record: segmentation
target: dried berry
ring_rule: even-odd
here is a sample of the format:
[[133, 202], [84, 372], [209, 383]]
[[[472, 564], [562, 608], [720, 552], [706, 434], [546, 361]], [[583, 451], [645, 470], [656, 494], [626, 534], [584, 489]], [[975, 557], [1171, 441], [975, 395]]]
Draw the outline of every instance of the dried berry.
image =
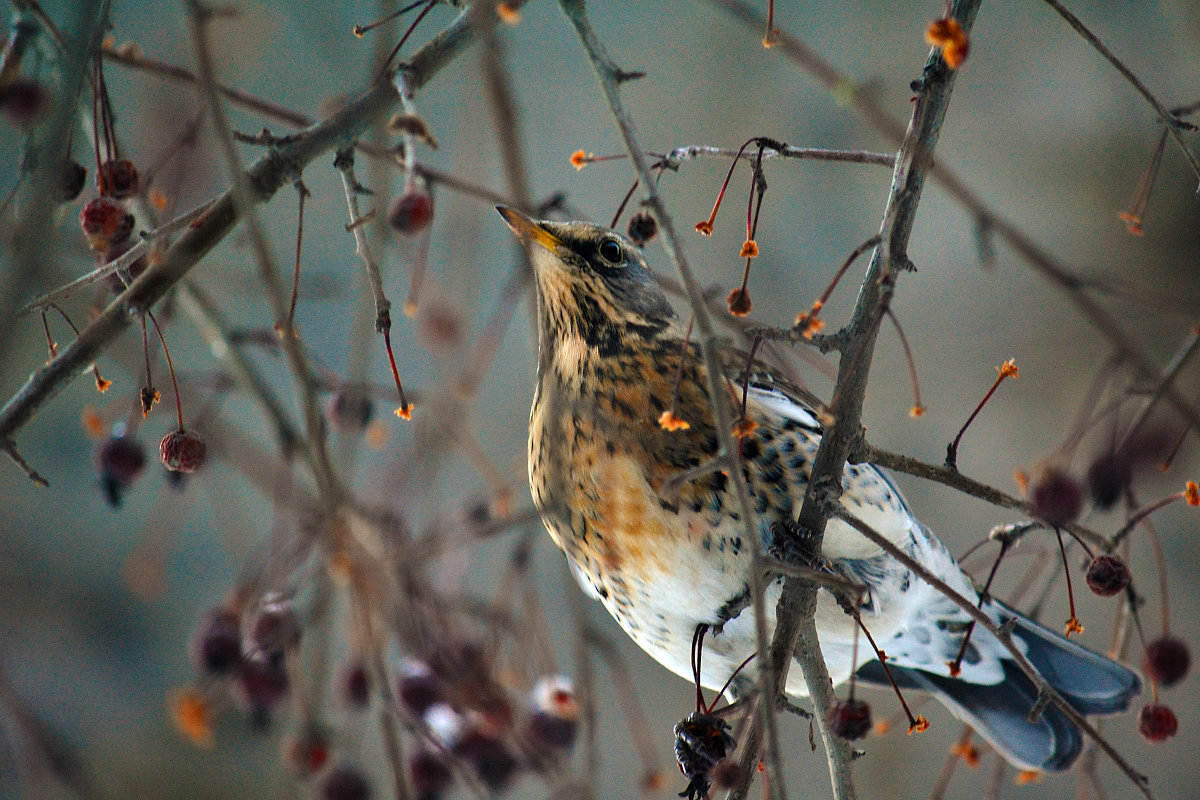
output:
[[169, 470], [187, 473], [195, 472], [204, 464], [206, 457], [206, 446], [202, 438], [195, 431], [182, 429], [169, 432], [160, 442], [159, 451], [160, 458], [165, 467]]
[[632, 215], [629, 221], [627, 231], [629, 237], [637, 246], [642, 247], [653, 239], [658, 234], [658, 227], [656, 219], [649, 212], [642, 210]]
[[439, 755], [427, 749], [420, 749], [409, 756], [408, 763], [413, 788], [419, 800], [437, 800], [452, 783], [452, 774], [444, 759]]
[[1190, 666], [1190, 654], [1185, 642], [1173, 636], [1163, 636], [1147, 644], [1143, 662], [1144, 670], [1149, 677], [1164, 687], [1169, 687], [1179, 682], [1187, 673]]
[[370, 680], [364, 665], [360, 662], [354, 662], [346, 666], [342, 674], [342, 693], [347, 703], [353, 707], [361, 709], [367, 707], [370, 701]]
[[1089, 588], [1098, 595], [1105, 597], [1112, 596], [1122, 591], [1130, 584], [1130, 570], [1122, 559], [1114, 555], [1106, 554], [1093, 559], [1087, 570], [1086, 579]]
[[1138, 731], [1148, 741], [1157, 743], [1165, 741], [1175, 736], [1178, 728], [1178, 720], [1174, 713], [1168, 706], [1157, 703], [1152, 703], [1143, 707], [1138, 717]]
[[428, 191], [418, 186], [414, 185], [407, 188], [402, 195], [393, 201], [388, 212], [388, 221], [393, 228], [405, 236], [413, 236], [425, 230], [433, 219], [433, 199]]
[[298, 645], [302, 634], [302, 629], [293, 604], [287, 599], [276, 597], [270, 597], [265, 599], [254, 619], [250, 639], [255, 648], [267, 653], [278, 653]]
[[237, 687], [242, 700], [253, 712], [260, 713], [268, 712], [282, 701], [287, 694], [289, 687], [289, 682], [283, 659], [278, 657], [260, 653], [249, 654], [242, 662], [237, 674]]
[[1082, 510], [1083, 500], [1082, 490], [1076, 481], [1064, 472], [1054, 467], [1046, 467], [1038, 473], [1028, 487], [1028, 499], [1036, 516], [1053, 527], [1059, 527], [1075, 520]]
[[330, 397], [326, 410], [329, 419], [335, 429], [344, 433], [355, 433], [364, 429], [369, 423], [373, 415], [373, 403], [363, 387], [353, 386], [343, 386]]
[[0, 89], [0, 115], [14, 126], [25, 127], [32, 125], [47, 107], [49, 98], [46, 89], [38, 82], [30, 77], [18, 76]]
[[1089, 465], [1086, 475], [1086, 480], [1090, 496], [1097, 508], [1103, 511], [1109, 511], [1121, 497], [1132, 478], [1132, 464], [1128, 459], [1120, 458], [1116, 453], [1106, 453], [1097, 458]]
[[729, 734], [730, 726], [725, 720], [712, 714], [696, 711], [677, 723], [674, 728], [676, 739], [674, 748], [677, 761], [681, 772], [690, 781], [680, 796], [693, 800], [698, 800], [707, 796], [711, 783], [709, 776], [713, 769], [735, 745], [733, 737]]
[[826, 717], [826, 724], [835, 735], [851, 741], [860, 739], [866, 736], [872, 728], [872, 722], [870, 708], [866, 702], [855, 698], [840, 700], [831, 707]]
[[211, 674], [225, 674], [237, 667], [242, 659], [242, 646], [239, 617], [233, 610], [218, 608], [211, 612], [195, 636], [193, 648], [193, 658], [199, 669]]
[[748, 293], [745, 289], [740, 288], [732, 290], [727, 299], [727, 305], [731, 315], [740, 317], [749, 314], [752, 309], [752, 302]]
[[78, 162], [72, 159], [67, 159], [62, 162], [55, 191], [55, 197], [60, 202], [70, 202], [79, 196], [86, 182], [87, 169]]
[[518, 763], [505, 744], [484, 725], [475, 724], [467, 728], [451, 748], [453, 753], [471, 765], [481, 780], [494, 792], [498, 792], [506, 786], [517, 769]]
[[129, 159], [110, 159], [102, 164], [97, 175], [98, 188], [101, 195], [118, 199], [130, 198], [138, 193], [140, 180], [138, 170]]
[[421, 716], [432, 706], [445, 700], [445, 688], [442, 683], [425, 664], [415, 661], [406, 661], [402, 666], [398, 686], [398, 699], [415, 716]]
[[371, 795], [370, 784], [358, 768], [343, 765], [334, 769], [327, 775], [322, 783], [321, 796], [322, 800], [368, 800]]
[[98, 458], [99, 466], [103, 475], [112, 479], [120, 488], [128, 488], [146, 467], [146, 455], [140, 443], [132, 437], [123, 435], [110, 437], [101, 448]]
[[532, 709], [526, 725], [528, 736], [533, 743], [549, 750], [566, 750], [572, 748], [577, 733], [580, 710], [571, 681], [563, 676], [553, 676], [539, 680], [532, 690]]
[[80, 224], [91, 248], [97, 251], [103, 252], [127, 239], [134, 229], [134, 218], [115, 200], [103, 196], [91, 200], [83, 206], [80, 215]]

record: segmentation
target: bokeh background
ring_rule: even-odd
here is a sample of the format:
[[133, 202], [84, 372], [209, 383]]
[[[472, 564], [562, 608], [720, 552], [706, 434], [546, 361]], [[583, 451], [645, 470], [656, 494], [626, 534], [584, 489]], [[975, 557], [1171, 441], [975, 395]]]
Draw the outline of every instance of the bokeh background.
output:
[[[195, 679], [186, 648], [201, 615], [226, 595], [278, 524], [272, 503], [220, 454], [180, 492], [169, 488], [154, 463], [118, 510], [105, 504], [81, 412], [92, 406], [110, 423], [130, 417], [140, 384], [138, 336], [131, 330], [99, 364], [116, 387], [103, 398], [82, 378], [57, 397], [18, 438], [22, 451], [52, 483], [35, 488], [7, 460], [0, 467], [0, 661], [14, 692], [77, 752], [107, 797], [297, 797], [314, 791], [289, 777], [280, 757], [288, 716], [263, 734], [230, 714], [209, 751], [178, 737], [165, 710], [170, 691]], [[1127, 83], [1042, 3], [984, 4], [936, 155], [995, 209], [1089, 282], [1129, 335], [1163, 365], [1200, 315], [1200, 202], [1183, 157], [1169, 144], [1139, 239], [1119, 222], [1161, 130], [1154, 113]], [[893, 306], [912, 344], [928, 414], [915, 421], [901, 347], [890, 328], [882, 332], [864, 419], [872, 443], [936, 462], [1005, 359], [1016, 358], [1021, 377], [1005, 385], [965, 437], [958, 464], [971, 476], [1015, 492], [1013, 474], [1057, 453], [1111, 348], [1059, 294], [998, 240], [993, 264], [982, 264], [972, 218], [933, 184], [925, 194], [909, 254], [919, 271], [903, 277]], [[393, 508], [419, 530], [512, 488], [512, 508], [526, 508], [524, 443], [536, 348], [526, 296], [470, 402], [448, 401], [520, 256], [488, 201], [437, 187], [425, 283], [414, 320], [397, 314], [395, 334], [403, 378], [420, 398], [414, 421], [402, 424], [377, 403], [386, 436], [375, 448], [339, 442], [340, 463], [363, 498]], [[756, 134], [810, 147], [890, 149], [849, 107], [749, 29], [706, 2], [593, 3], [595, 27], [620, 67], [647, 72], [623, 91], [645, 147], [659, 152], [690, 143], [734, 147]], [[607, 222], [633, 179], [623, 161], [572, 169], [571, 152], [618, 153], [621, 145], [582, 49], [556, 3], [536, 0], [499, 36], [517, 104], [520, 154], [536, 199], [562, 191], [577, 215]], [[221, 81], [317, 118], [366, 87], [379, 52], [397, 41], [395, 26], [355, 39], [350, 29], [397, 7], [394, 3], [237, 1], [237, 15], [213, 22]], [[818, 295], [847, 253], [877, 230], [891, 173], [873, 166], [771, 161], [751, 287], [756, 320], [785, 326]], [[331, 153], [304, 171], [309, 191], [297, 326], [317, 362], [336, 375], [386, 386], [388, 375]], [[923, 28], [943, 11], [941, 3], [779, 3], [777, 25], [807, 42], [902, 121], [926, 55]], [[1091, 2], [1075, 9], [1168, 106], [1200, 100], [1200, 7], [1183, 0], [1142, 3]], [[507, 195], [501, 154], [475, 48], [442, 71], [415, 99], [441, 146], [419, 151], [419, 161]], [[699, 275], [727, 292], [740, 278], [739, 248], [749, 171], [740, 167], [711, 240], [689, 230], [707, 215], [728, 163], [709, 159], [664, 175], [660, 185]], [[194, 89], [109, 63], [105, 70], [125, 151], [141, 165], [163, 158], [202, 106]], [[1104, 730], [1164, 799], [1196, 796], [1200, 693], [1194, 673], [1163, 696], [1180, 717], [1178, 738], [1154, 747], [1137, 737], [1132, 713], [1105, 722]], [[934, 726], [918, 739], [894, 732], [868, 741], [856, 771], [864, 798], [924, 796], [960, 726], [932, 704], [922, 709]], [[274, 449], [254, 404], [236, 393], [209, 404], [214, 361], [188, 319], [177, 312], [167, 334], [194, 410], [226, 441]], [[671, 726], [693, 707], [693, 689], [631, 646], [598, 604], [584, 612], [620, 648], [646, 709], [668, 798], [684, 786], [671, 761]], [[1199, 642], [1200, 515], [1180, 503], [1155, 516], [1165, 550], [1174, 633]], [[268, 330], [271, 318], [244, 235], [235, 233], [192, 274], [240, 329]], [[149, 56], [190, 67], [194, 60], [184, 4], [116, 0], [110, 35]], [[898, 480], [923, 519], [958, 553], [1017, 515], [903, 476]], [[597, 797], [638, 796], [642, 774], [607, 671], [599, 670], [601, 758]], [[562, 672], [572, 673], [576, 625], [568, 599], [576, 589], [549, 538], [536, 537], [535, 572]], [[205, 128], [194, 148], [176, 153], [159, 179], [181, 211], [223, 190], [227, 173]], [[62, 207], [51, 242], [53, 271], [12, 289], [30, 298], [92, 267], [77, 225], [78, 202]], [[486, 597], [517, 533], [461, 550], [437, 564], [441, 580]], [[21, 319], [0, 358], [0, 394], [7, 399], [46, 356], [39, 322]], [[783, 723], [793, 797], [827, 795], [824, 755], [808, 752], [806, 724], [789, 718]], [[371, 229], [393, 302], [402, 303], [422, 244]], [[1200, 476], [1200, 447], [1193, 431], [1170, 473], [1139, 478], [1138, 496], [1153, 500]], [[286, 189], [261, 211], [278, 262], [291, 264], [297, 197]], [[22, 751], [12, 723], [0, 716], [0, 798], [21, 796]], [[1143, 614], [1149, 635], [1160, 629], [1155, 572], [1144, 538], [1135, 535], [1131, 565], [1148, 601]], [[1107, 648], [1114, 602], [1094, 598], [1078, 593], [1089, 645]], [[21, 174], [23, 132], [0, 125], [0, 190], [7, 192]], [[1078, 789], [1072, 776], [1016, 787], [1008, 774], [1002, 797], [1061, 797]], [[1012, 588], [1052, 542], [1029, 540], [1000, 573], [1001, 586]], [[384, 769], [371, 734], [345, 733], [385, 797]], [[959, 770], [948, 796], [979, 796], [990, 777], [987, 760], [981, 770]], [[385, 203], [401, 178], [362, 161], [359, 173]], [[466, 430], [498, 472], [490, 481], [448, 434]], [[455, 10], [438, 6], [404, 49], [408, 53], [453, 20]], [[1101, 756], [1098, 770], [1109, 798], [1139, 794]], [[1089, 433], [1072, 464], [1078, 473], [1113, 432], [1104, 424]], [[237, 130], [290, 132], [279, 122], [231, 108]], [[289, 402], [294, 396], [281, 357], [254, 352]], [[853, 301], [855, 269], [824, 312], [840, 323]], [[141, 426], [140, 437], [151, 446], [172, 423], [164, 405]], [[1052, 625], [1066, 616], [1065, 593], [1053, 592], [1044, 611]], [[93, 298], [83, 290], [64, 305], [82, 323]], [[819, 394], [831, 387], [819, 369], [804, 361], [803, 375]], [[50, 17], [70, 27], [73, 4], [45, 2]], [[544, 797], [544, 784], [528, 778], [510, 796]], [[1178, 385], [1191, 398], [1200, 386], [1200, 370], [1191, 368]], [[1110, 533], [1120, 516], [1093, 514], [1087, 522]], [[895, 704], [881, 693], [871, 698], [881, 717]], [[648, 259], [670, 273], [657, 241]], [[368, 717], [356, 722], [331, 714], [332, 724], [374, 726]], [[1182, 423], [1164, 417], [1161, 423], [1174, 437]], [[77, 135], [76, 155], [87, 164], [87, 148]], [[9, 267], [7, 232], [0, 271]]]

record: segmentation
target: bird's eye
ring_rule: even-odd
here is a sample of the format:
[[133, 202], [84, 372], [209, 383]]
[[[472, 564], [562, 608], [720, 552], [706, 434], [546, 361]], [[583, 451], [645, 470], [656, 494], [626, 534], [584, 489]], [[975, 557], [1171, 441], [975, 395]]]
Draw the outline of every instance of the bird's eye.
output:
[[599, 254], [604, 260], [614, 264], [619, 264], [623, 262], [624, 258], [623, 250], [619, 242], [613, 239], [607, 239], [600, 244], [598, 250]]

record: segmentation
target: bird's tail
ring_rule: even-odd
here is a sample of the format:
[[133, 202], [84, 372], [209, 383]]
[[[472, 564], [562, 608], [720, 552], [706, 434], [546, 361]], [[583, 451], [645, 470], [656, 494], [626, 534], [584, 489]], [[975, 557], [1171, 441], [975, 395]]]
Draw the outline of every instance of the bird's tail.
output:
[[[1010, 658], [1002, 659], [1003, 681], [988, 686], [909, 667], [889, 666], [893, 676], [902, 687], [928, 690], [957, 717], [969, 725], [1011, 763], [1023, 769], [1058, 771], [1066, 770], [1082, 752], [1082, 734], [1061, 709], [1050, 704], [1033, 723], [1027, 718], [1039, 698], [1036, 686]], [[1008, 607], [993, 601], [987, 610], [1002, 623], [1014, 620], [1013, 639], [1046, 682], [1083, 715], [1114, 713], [1126, 709], [1131, 699], [1140, 691], [1139, 675], [1119, 664], [1070, 641]], [[859, 670], [858, 676], [872, 683], [887, 683], [880, 662], [869, 662]]]

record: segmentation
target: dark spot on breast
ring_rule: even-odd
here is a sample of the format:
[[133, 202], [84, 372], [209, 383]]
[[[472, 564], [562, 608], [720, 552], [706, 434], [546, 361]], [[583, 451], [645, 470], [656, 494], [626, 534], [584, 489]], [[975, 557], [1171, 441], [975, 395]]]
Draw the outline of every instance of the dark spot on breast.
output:
[[747, 437], [741, 440], [741, 454], [744, 459], [751, 460], [757, 458], [761, 452], [761, 448], [756, 437]]

